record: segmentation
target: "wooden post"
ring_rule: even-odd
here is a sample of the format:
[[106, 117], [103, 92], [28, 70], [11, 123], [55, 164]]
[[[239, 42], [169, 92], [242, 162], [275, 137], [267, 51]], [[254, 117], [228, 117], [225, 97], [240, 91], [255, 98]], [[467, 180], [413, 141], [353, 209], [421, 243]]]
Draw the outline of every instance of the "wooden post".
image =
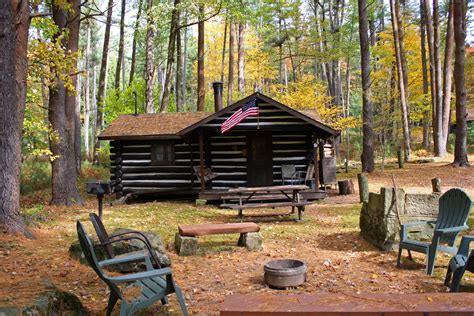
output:
[[349, 195], [354, 193], [354, 187], [353, 183], [351, 179], [344, 179], [346, 180], [342, 180], [338, 181], [339, 195]]
[[[314, 143], [313, 147], [314, 157], [314, 175], [315, 187], [315, 191], [318, 191], [319, 189], [319, 174], [318, 157], [318, 153], [317, 138], [315, 134], [314, 135]], [[314, 146], [315, 144], [316, 146], [316, 147]]]
[[190, 157], [191, 175], [191, 189], [195, 188], [194, 187], [194, 170], [193, 155], [193, 151], [191, 141], [189, 141], [189, 147]]
[[441, 192], [441, 182], [440, 178], [434, 178], [431, 180], [432, 184], [432, 188], [434, 193], [437, 192]]
[[360, 203], [364, 202], [368, 202], [369, 197], [369, 193], [368, 180], [367, 176], [359, 173], [357, 176], [358, 177], [359, 193], [360, 199]]
[[200, 167], [200, 176], [201, 188], [201, 192], [204, 192], [205, 190], [205, 184], [204, 173], [205, 169], [204, 162], [204, 149], [203, 132], [201, 129], [199, 132], [199, 147]]

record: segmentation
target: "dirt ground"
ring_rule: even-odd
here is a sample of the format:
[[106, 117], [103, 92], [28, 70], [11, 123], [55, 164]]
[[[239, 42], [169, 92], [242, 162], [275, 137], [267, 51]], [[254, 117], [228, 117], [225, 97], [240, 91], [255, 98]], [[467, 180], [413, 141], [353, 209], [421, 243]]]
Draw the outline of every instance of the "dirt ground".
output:
[[[415, 253], [415, 262], [404, 261], [401, 269], [395, 268], [396, 252], [381, 252], [360, 237], [358, 225], [360, 207], [357, 194], [349, 196], [332, 195], [324, 200], [307, 207], [304, 222], [279, 220], [259, 222], [264, 239], [264, 251], [252, 252], [235, 246], [239, 236], [231, 235], [204, 237], [199, 240], [200, 254], [192, 257], [178, 257], [171, 246], [177, 225], [208, 222], [229, 222], [237, 220], [234, 212], [211, 206], [198, 207], [189, 202], [163, 202], [107, 207], [104, 214], [105, 224], [109, 229], [124, 227], [158, 232], [169, 246], [173, 272], [176, 282], [183, 290], [189, 310], [192, 314], [217, 314], [226, 295], [237, 293], [266, 293], [271, 294], [344, 292], [349, 293], [403, 293], [446, 292], [443, 282], [449, 255], [439, 254], [434, 276], [427, 276], [424, 272], [424, 257]], [[66, 208], [42, 207], [35, 213], [40, 222], [32, 231], [37, 239], [29, 240], [19, 236], [0, 235], [0, 281], [0, 306], [20, 306], [29, 302], [44, 289], [46, 280], [52, 281], [57, 287], [75, 293], [93, 315], [104, 315], [109, 291], [90, 268], [69, 257], [68, 250], [70, 245], [76, 238], [75, 221], [80, 220], [84, 222], [89, 233], [93, 233], [91, 225], [87, 223], [88, 213], [96, 210], [95, 200], [87, 200], [85, 207]], [[378, 171], [369, 176], [370, 190], [376, 192], [382, 186], [391, 186], [393, 173], [398, 187], [402, 187], [411, 192], [431, 192], [431, 177], [441, 178], [443, 190], [453, 186], [462, 187], [474, 197], [474, 168], [455, 169], [445, 163], [428, 163], [423, 164], [407, 164], [403, 170], [388, 165], [383, 173]], [[263, 282], [263, 265], [274, 258], [296, 258], [304, 261], [308, 267], [308, 278], [306, 283], [292, 290], [282, 291], [268, 288]], [[179, 305], [173, 295], [166, 307], [156, 304], [143, 314], [179, 314]], [[464, 290], [474, 291], [474, 276], [466, 275]], [[352, 171], [348, 174], [339, 174], [338, 178], [352, 178], [355, 182], [356, 172]], [[31, 200], [28, 204], [31, 212]], [[474, 223], [472, 216], [469, 223]]]

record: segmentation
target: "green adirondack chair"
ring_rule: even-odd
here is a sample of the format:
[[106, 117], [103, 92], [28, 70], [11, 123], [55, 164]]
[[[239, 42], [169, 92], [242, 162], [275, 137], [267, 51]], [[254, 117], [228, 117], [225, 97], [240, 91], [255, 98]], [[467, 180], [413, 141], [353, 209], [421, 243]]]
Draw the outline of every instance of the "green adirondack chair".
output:
[[[410, 251], [423, 253], [427, 256], [426, 273], [432, 276], [435, 263], [436, 253], [439, 251], [455, 254], [457, 250], [455, 243], [456, 238], [460, 231], [467, 229], [466, 221], [469, 215], [472, 202], [469, 196], [462, 190], [457, 188], [453, 188], [444, 193], [440, 198], [439, 203], [439, 213], [436, 221], [423, 221], [406, 223], [402, 225], [397, 263], [397, 267], [400, 267], [400, 261], [403, 248], [408, 250], [409, 258], [412, 259]], [[431, 243], [408, 239], [408, 232], [410, 227], [422, 225], [434, 224], [434, 234]]]
[[[77, 232], [81, 248], [87, 261], [101, 279], [109, 286], [110, 294], [107, 310], [107, 315], [111, 315], [113, 309], [117, 301], [121, 300], [120, 316], [132, 315], [136, 312], [145, 308], [160, 300], [164, 301], [168, 294], [176, 293], [183, 314], [187, 316], [188, 314], [183, 295], [180, 289], [174, 282], [172, 276], [172, 272], [170, 268], [154, 269], [152, 263], [148, 254], [143, 252], [127, 256], [101, 261], [99, 262], [94, 251], [92, 243], [83, 226], [78, 220], [77, 223]], [[134, 261], [144, 260], [147, 267], [147, 271], [119, 276], [110, 276], [105, 273], [102, 268], [111, 265]], [[125, 299], [123, 293], [118, 286], [127, 284], [133, 284], [133, 286], [140, 288], [140, 295], [131, 299]]]
[[[448, 267], [447, 273], [445, 279], [445, 285], [450, 287], [450, 292], [458, 292], [460, 283], [463, 275], [466, 270], [474, 273], [474, 248], [469, 255], [470, 243], [474, 240], [474, 236], [462, 236], [461, 243], [459, 249], [457, 253], [450, 261]], [[452, 280], [450, 283], [451, 277], [452, 275]]]

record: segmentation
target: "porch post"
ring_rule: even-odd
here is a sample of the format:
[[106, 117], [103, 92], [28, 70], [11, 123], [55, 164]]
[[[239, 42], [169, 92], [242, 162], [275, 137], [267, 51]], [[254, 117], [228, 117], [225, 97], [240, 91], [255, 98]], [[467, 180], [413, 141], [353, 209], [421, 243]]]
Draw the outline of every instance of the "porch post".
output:
[[319, 173], [318, 154], [319, 147], [318, 144], [318, 140], [316, 134], [312, 134], [314, 135], [314, 142], [313, 146], [314, 156], [314, 175], [315, 187], [315, 191], [318, 191], [319, 189]]
[[205, 184], [204, 173], [205, 169], [204, 162], [204, 148], [203, 133], [202, 128], [199, 132], [199, 148], [200, 168], [200, 175], [201, 191], [202, 193], [205, 189]]

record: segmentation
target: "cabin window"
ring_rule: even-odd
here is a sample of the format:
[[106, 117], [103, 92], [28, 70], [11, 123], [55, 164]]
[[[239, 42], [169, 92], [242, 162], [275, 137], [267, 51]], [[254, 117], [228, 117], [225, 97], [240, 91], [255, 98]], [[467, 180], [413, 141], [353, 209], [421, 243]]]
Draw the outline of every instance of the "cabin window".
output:
[[175, 156], [174, 143], [172, 142], [157, 142], [152, 145], [152, 164], [155, 165], [167, 165], [174, 164], [175, 162]]

